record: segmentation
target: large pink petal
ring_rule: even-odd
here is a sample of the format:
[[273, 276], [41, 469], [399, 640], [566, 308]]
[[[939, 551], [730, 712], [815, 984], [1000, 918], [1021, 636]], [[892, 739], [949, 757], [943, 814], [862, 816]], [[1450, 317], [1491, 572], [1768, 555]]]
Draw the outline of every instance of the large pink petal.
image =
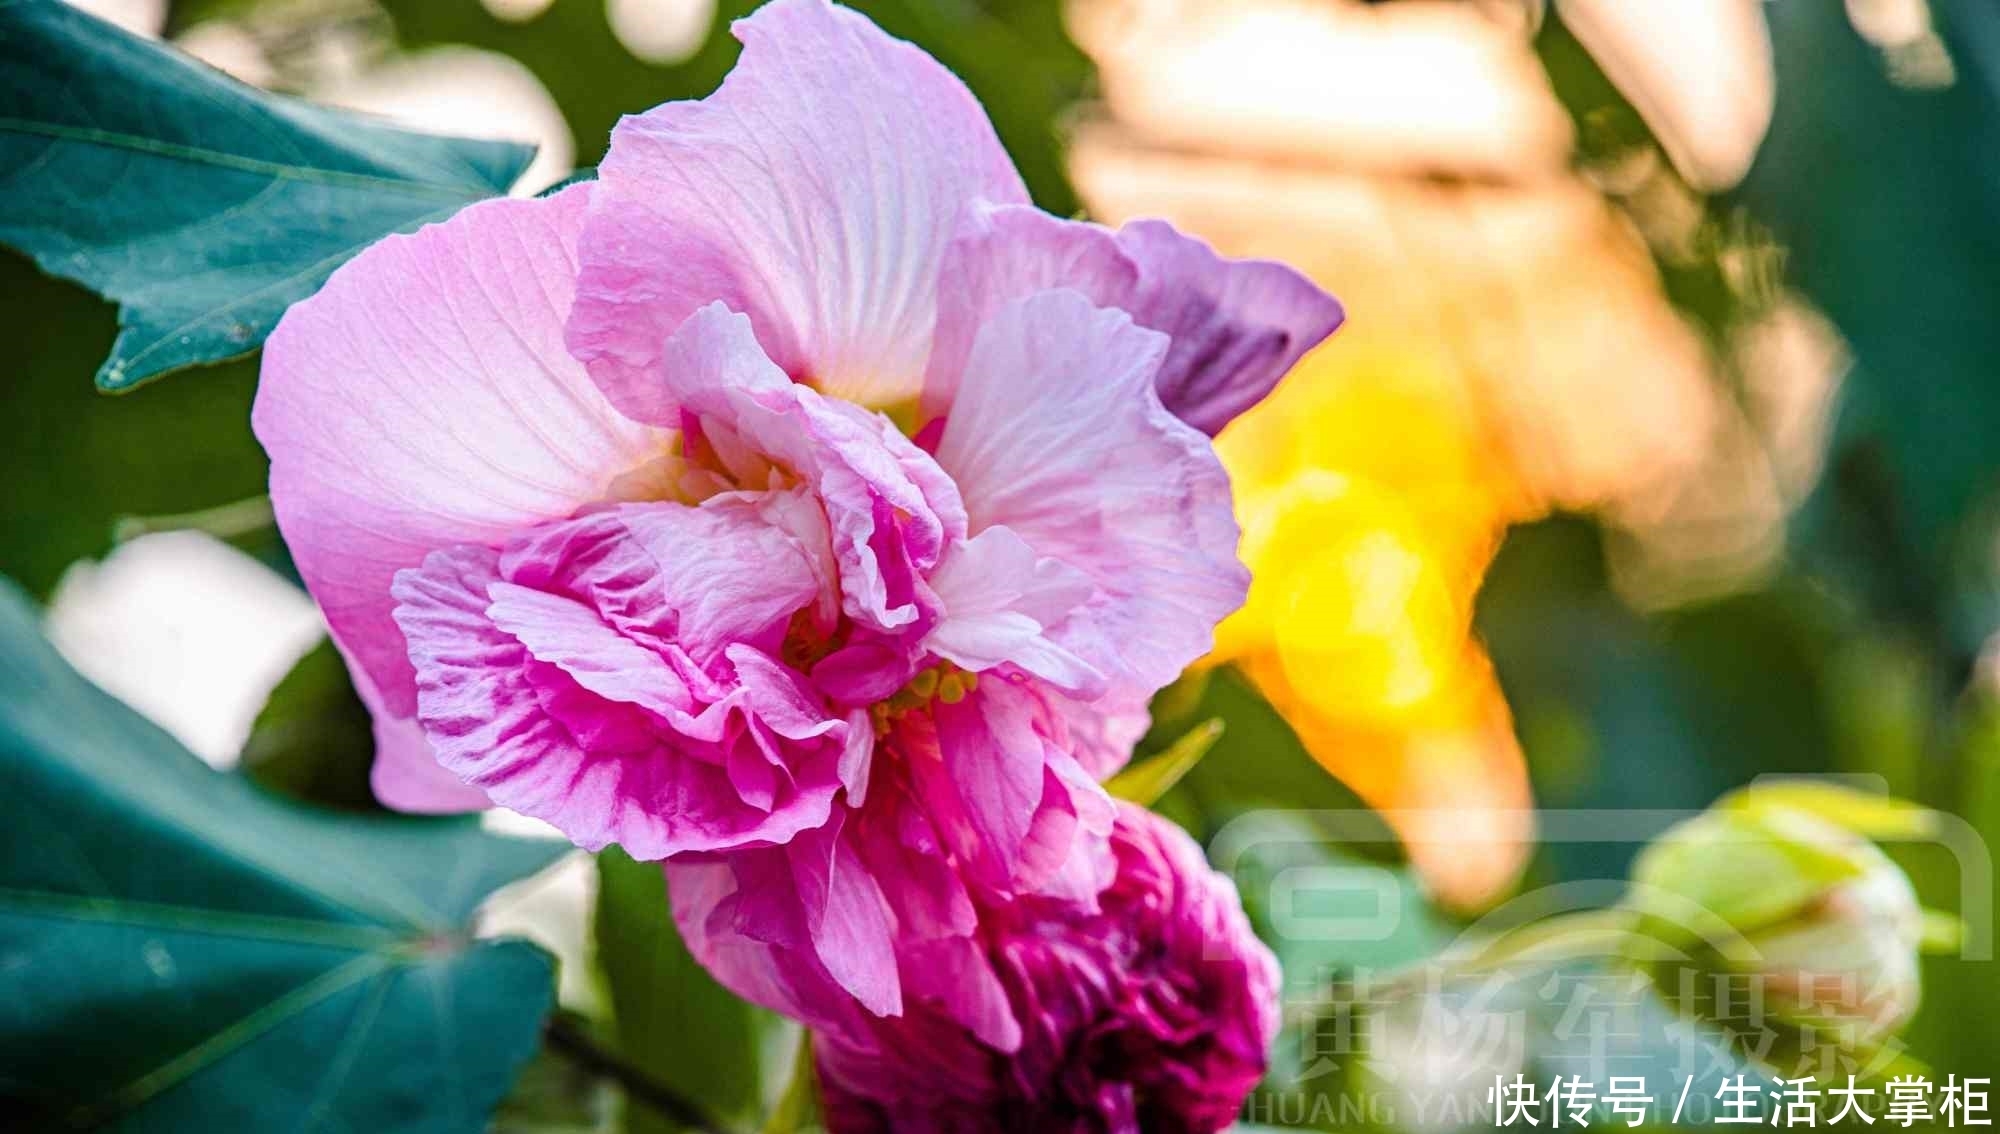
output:
[[1116, 816], [1115, 802], [1079, 762], [1064, 751], [1049, 752], [1043, 798], [1025, 844], [1019, 888], [1093, 909], [1098, 895], [1112, 880], [1115, 862], [1108, 847]]
[[902, 953], [903, 982], [910, 999], [926, 1001], [998, 1052], [1013, 1053], [1022, 1042], [1022, 1030], [1000, 978], [975, 937], [963, 936], [909, 944]]
[[868, 806], [855, 809], [847, 829], [857, 853], [878, 880], [895, 916], [899, 935], [905, 942], [969, 936], [978, 925], [972, 898], [933, 825], [911, 793], [906, 770], [890, 763], [885, 769], [882, 784]]
[[1051, 640], [1103, 670], [1130, 695], [1148, 696], [1209, 650], [1215, 623], [1242, 603], [1249, 576], [1236, 556], [1237, 532], [1226, 475], [1207, 438], [1166, 411], [1152, 387], [1169, 342], [1165, 335], [1139, 327], [1122, 311], [1097, 307], [1076, 291], [1052, 290], [1011, 302], [989, 319], [975, 341], [935, 455], [964, 493], [971, 531], [1004, 524], [1040, 554], [1082, 571], [1098, 588], [1090, 600], [1050, 632]]
[[894, 929], [885, 894], [843, 834], [840, 822], [800, 833], [786, 848], [813, 949], [831, 977], [874, 1015], [900, 1015], [903, 1003], [893, 939]]
[[[607, 625], [596, 611], [573, 598], [537, 590], [503, 580], [497, 575], [482, 588], [468, 589], [468, 602], [487, 599], [483, 614], [490, 626], [525, 647], [524, 666], [536, 662], [556, 667], [584, 691], [606, 701], [639, 707], [659, 717], [688, 713], [695, 705], [687, 684], [660, 654], [650, 651]], [[426, 649], [432, 641], [412, 639], [413, 648]], [[419, 666], [420, 691], [427, 679], [426, 667]], [[399, 595], [425, 592], [400, 586]]]
[[[801, 911], [783, 847], [734, 853], [723, 857], [699, 856], [670, 859], [664, 865], [675, 922], [691, 953], [718, 982], [744, 999], [796, 1019], [816, 1030], [865, 1035], [864, 1015], [826, 969], [804, 936]], [[778, 893], [769, 902], [748, 902], [743, 890], [746, 885]], [[745, 925], [745, 916], [766, 920]]]
[[622, 121], [614, 131], [584, 239], [584, 265], [568, 341], [616, 401], [645, 401], [660, 378], [661, 348], [670, 333], [698, 308], [718, 299], [751, 317], [764, 348], [785, 372], [830, 393], [881, 406], [916, 395], [935, 320], [938, 261], [963, 208], [975, 199], [1025, 202], [1025, 190], [978, 103], [958, 80], [917, 48], [888, 37], [862, 16], [817, 0], [777, 0], [733, 26], [744, 51], [722, 87], [703, 101], [669, 103]]
[[1098, 224], [1063, 220], [1031, 206], [981, 204], [967, 211], [944, 255], [939, 284], [939, 315], [920, 403], [926, 417], [942, 417], [950, 410], [979, 329], [1004, 306], [1030, 295], [1055, 288], [1068, 288], [1082, 293], [1100, 306], [1116, 307], [1139, 288], [1139, 266], [1119, 248], [1114, 233]]
[[675, 920], [690, 951], [721, 984], [748, 1000], [793, 1017], [815, 1029], [859, 1036], [874, 1016], [901, 1012], [902, 998], [884, 893], [854, 854], [838, 819], [821, 829], [805, 833], [784, 847], [752, 848], [718, 855], [686, 856], [667, 861], [666, 874]]
[[989, 894], [1041, 893], [1088, 905], [1109, 878], [1106, 844], [1112, 824], [1111, 800], [1059, 745], [1062, 725], [1050, 716], [1044, 693], [1022, 679], [990, 676], [963, 702], [933, 706], [934, 736], [921, 721], [906, 721], [899, 735], [914, 794], [942, 850], [948, 852], [963, 876]]
[[982, 207], [968, 215], [947, 251], [941, 277], [941, 308], [923, 396], [924, 410], [933, 417], [947, 413], [978, 328], [1007, 302], [1050, 288], [1075, 288], [1101, 306], [1124, 309], [1141, 326], [1167, 334], [1171, 341], [1155, 382], [1166, 409], [1210, 435], [1264, 397], [1303, 354], [1331, 334], [1345, 317], [1340, 303], [1293, 269], [1272, 261], [1223, 259], [1204, 243], [1154, 219], [1136, 221], [1115, 232], [1095, 224], [1060, 219], [1027, 206]]
[[657, 648], [678, 648], [699, 664], [712, 669], [732, 644], [747, 644], [777, 654], [793, 613], [822, 605], [829, 584], [815, 544], [825, 542], [824, 533], [810, 531], [809, 522], [824, 526], [815, 508], [809, 516], [792, 507], [792, 492], [757, 496], [716, 496], [695, 507], [671, 503], [626, 505], [528, 533], [507, 547], [502, 562], [507, 578], [531, 587], [564, 589], [586, 600], [624, 632], [647, 640]]
[[1103, 781], [1127, 764], [1138, 741], [1149, 731], [1151, 724], [1149, 704], [1153, 690], [1143, 690], [1127, 684], [1115, 686], [1101, 696], [1089, 701], [1050, 690], [1045, 696], [1053, 713], [1065, 723], [1067, 739], [1065, 747], [1094, 780]]
[[391, 617], [390, 582], [398, 569], [420, 565], [431, 550], [463, 543], [495, 545], [520, 528], [569, 514], [613, 491], [618, 479], [664, 453], [663, 435], [619, 415], [564, 349], [560, 335], [576, 269], [575, 242], [589, 188], [582, 185], [545, 199], [485, 201], [413, 234], [388, 237], [340, 268], [316, 295], [292, 307], [267, 342], [252, 425], [271, 458], [271, 494], [276, 517], [295, 561], [378, 718], [378, 745], [395, 766], [379, 779], [394, 799], [431, 811], [451, 801], [420, 786], [431, 778], [406, 726], [417, 697], [402, 635]]

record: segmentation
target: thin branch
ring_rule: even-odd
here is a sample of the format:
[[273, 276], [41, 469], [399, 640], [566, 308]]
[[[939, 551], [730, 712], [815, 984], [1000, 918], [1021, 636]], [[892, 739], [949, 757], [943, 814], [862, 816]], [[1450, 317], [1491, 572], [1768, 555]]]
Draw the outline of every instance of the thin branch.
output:
[[551, 1015], [544, 1031], [549, 1047], [567, 1057], [585, 1070], [618, 1083], [630, 1098], [644, 1104], [674, 1122], [704, 1134], [738, 1134], [713, 1115], [701, 1104], [653, 1078], [603, 1046], [572, 1017], [559, 1012]]

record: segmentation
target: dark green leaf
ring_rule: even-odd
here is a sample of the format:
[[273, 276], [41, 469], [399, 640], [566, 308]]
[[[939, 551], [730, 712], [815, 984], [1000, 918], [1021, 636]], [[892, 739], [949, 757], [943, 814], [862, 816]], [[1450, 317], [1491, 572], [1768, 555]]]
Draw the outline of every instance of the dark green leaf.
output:
[[209, 770], [162, 732], [80, 678], [39, 638], [32, 606], [9, 585], [0, 585], [0, 764], [7, 772], [0, 817], [0, 1109], [44, 1125], [176, 1131], [340, 1129], [366, 1131], [477, 1131], [534, 1049], [552, 997], [551, 961], [523, 941], [474, 941], [467, 933], [472, 911], [490, 890], [551, 862], [558, 847], [489, 837], [473, 821], [344, 816], [291, 806], [242, 779]]
[[0, 171], [0, 241], [29, 253], [46, 272], [83, 283], [121, 305], [121, 331], [96, 376], [100, 388], [119, 391], [174, 369], [240, 356], [260, 344], [290, 304], [312, 293], [335, 267], [381, 236], [444, 217], [473, 200], [506, 192], [532, 157], [529, 147], [424, 136], [260, 92], [154, 42], [136, 37], [54, 0], [0, 0]]
[[[607, 981], [620, 1050], [627, 1061], [653, 1079], [689, 1097], [698, 1098], [725, 1117], [741, 1121], [754, 1117], [762, 1106], [764, 1040], [777, 1018], [743, 1001], [717, 984], [688, 952], [672, 920], [661, 865], [636, 862], [614, 846], [598, 856], [600, 882], [595, 926], [599, 965]], [[628, 1103], [626, 1129], [632, 1134], [678, 1129], [636, 1101]]]
[[329, 639], [301, 659], [273, 691], [258, 716], [243, 749], [240, 767], [244, 774], [265, 787], [300, 800], [332, 806], [366, 810], [376, 808], [369, 777], [374, 744], [370, 714], [353, 689], [346, 667]]
[[[0, 546], [0, 571], [42, 597], [49, 593], [66, 567], [81, 556], [99, 557], [111, 550], [114, 530], [127, 515], [179, 513], [229, 504], [265, 491], [268, 462], [246, 426], [257, 374], [253, 361], [234, 362], [211, 369], [198, 381], [159, 383], [120, 398], [101, 397], [83, 378], [101, 358], [115, 330], [112, 308], [74, 285], [45, 277], [24, 258], [0, 249], [0, 336], [13, 350], [0, 393]], [[283, 554], [274, 524], [237, 545], [270, 561]]]

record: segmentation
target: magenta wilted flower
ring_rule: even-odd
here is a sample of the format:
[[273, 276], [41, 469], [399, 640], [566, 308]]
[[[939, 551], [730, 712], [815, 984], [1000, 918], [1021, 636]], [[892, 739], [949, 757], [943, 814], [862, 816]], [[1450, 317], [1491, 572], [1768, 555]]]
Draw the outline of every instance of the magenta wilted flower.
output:
[[705, 959], [741, 993], [814, 1021], [851, 1010], [891, 1013], [968, 961], [976, 895], [1063, 894], [1084, 901], [1105, 882], [1111, 806], [1096, 781], [1125, 760], [1151, 694], [1209, 647], [1212, 628], [1245, 594], [1227, 483], [1207, 439], [1339, 323], [1339, 305], [1285, 267], [1225, 260], [1160, 223], [1109, 230], [1036, 212], [975, 100], [938, 64], [850, 12], [814, 0], [780, 0], [737, 25], [742, 61], [715, 95], [625, 119], [594, 181], [536, 200], [491, 201], [363, 252], [288, 314], [268, 342], [253, 425], [272, 458], [271, 496], [284, 535], [376, 720], [375, 790], [393, 807], [433, 812], [500, 804], [550, 822], [580, 845], [672, 860], [677, 914], [719, 944]]
[[815, 1041], [828, 1121], [835, 1134], [1035, 1130], [1084, 1134], [1204, 1132], [1227, 1128], [1262, 1074], [1279, 1024], [1278, 963], [1251, 931], [1231, 882], [1211, 870], [1194, 842], [1171, 823], [1139, 808], [1120, 804], [1112, 842], [1117, 872], [1094, 909], [1030, 896], [986, 912], [980, 938], [994, 978], [1005, 992], [1006, 1021], [1000, 1041], [985, 1040], [927, 1007], [914, 1007], [900, 1018], [869, 1021], [857, 1030], [821, 1032]]

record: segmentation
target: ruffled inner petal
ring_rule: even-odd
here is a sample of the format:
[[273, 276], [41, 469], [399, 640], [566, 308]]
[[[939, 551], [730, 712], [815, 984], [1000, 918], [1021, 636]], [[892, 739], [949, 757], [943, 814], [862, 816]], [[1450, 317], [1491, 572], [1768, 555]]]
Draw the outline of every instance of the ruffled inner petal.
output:
[[1085, 575], [1058, 560], [1039, 556], [1022, 538], [1004, 526], [993, 526], [948, 551], [929, 580], [944, 613], [924, 641], [927, 650], [975, 673], [1010, 664], [1067, 692], [1091, 696], [1103, 692], [1106, 675], [1050, 639], [1047, 632], [1090, 598], [1094, 585]]
[[782, 482], [794, 481], [809, 489], [822, 507], [846, 614], [864, 627], [880, 631], [916, 630], [933, 604], [922, 581], [950, 543], [965, 535], [965, 512], [956, 487], [929, 456], [892, 428], [886, 418], [790, 381], [765, 356], [746, 317], [713, 303], [700, 309], [677, 330], [665, 347], [666, 386], [684, 423], [705, 439], [727, 438], [739, 461], [754, 454]]
[[1138, 326], [1123, 312], [1097, 307], [1077, 292], [1053, 289], [1007, 304], [980, 329], [936, 449], [937, 461], [961, 486], [973, 532], [1005, 525], [1034, 549], [1082, 573], [1097, 588], [1090, 599], [1050, 631], [1048, 639], [1100, 669], [1129, 695], [1148, 696], [1209, 650], [1214, 626], [1243, 601], [1249, 577], [1236, 555], [1237, 533], [1226, 475], [1206, 437], [1166, 412], [1151, 386], [1169, 344], [1165, 336]]
[[827, 822], [852, 756], [848, 720], [822, 710], [805, 677], [773, 656], [794, 616], [818, 604], [822, 581], [805, 548], [749, 500], [729, 496], [700, 505], [630, 505], [529, 531], [502, 552], [468, 546], [441, 552], [396, 579], [397, 615], [417, 671], [419, 717], [443, 766], [499, 803], [549, 822], [589, 850], [615, 842], [640, 859], [784, 841]]

